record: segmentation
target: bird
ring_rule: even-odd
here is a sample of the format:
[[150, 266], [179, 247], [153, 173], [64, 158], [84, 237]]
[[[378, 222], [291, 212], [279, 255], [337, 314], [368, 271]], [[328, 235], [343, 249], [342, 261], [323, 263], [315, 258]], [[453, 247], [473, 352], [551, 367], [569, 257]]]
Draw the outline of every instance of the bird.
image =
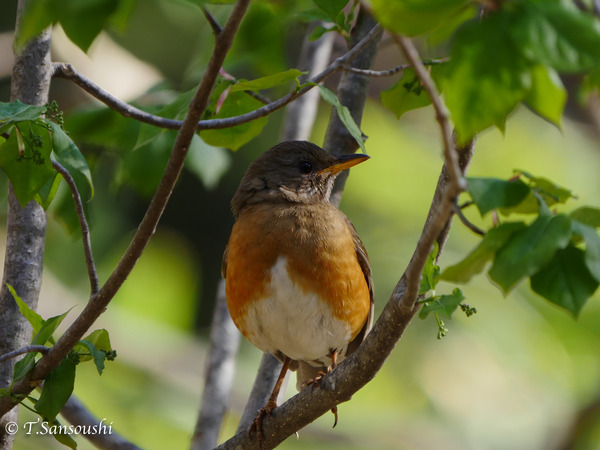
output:
[[[367, 252], [350, 220], [329, 201], [336, 177], [344, 170], [370, 159], [365, 153], [334, 156], [309, 141], [284, 141], [267, 150], [250, 165], [231, 201], [232, 212], [236, 220], [223, 256], [222, 271], [226, 286], [226, 299], [231, 318], [243, 336], [262, 351], [270, 353], [284, 363], [272, 393], [266, 404], [259, 412], [250, 429], [262, 437], [262, 422], [277, 406], [277, 398], [288, 369], [297, 371], [297, 390], [312, 384], [313, 388], [363, 341], [372, 324], [374, 303], [372, 274]], [[337, 421], [337, 408], [333, 407], [335, 418], [334, 428]]]

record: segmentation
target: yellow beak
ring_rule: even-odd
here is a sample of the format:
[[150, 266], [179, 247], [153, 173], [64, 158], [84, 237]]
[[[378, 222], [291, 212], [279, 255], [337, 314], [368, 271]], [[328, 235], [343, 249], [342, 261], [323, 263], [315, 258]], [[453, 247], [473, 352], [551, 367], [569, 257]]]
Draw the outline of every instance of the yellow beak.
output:
[[344, 170], [370, 159], [369, 155], [363, 154], [351, 154], [349, 155], [344, 155], [340, 156], [334, 164], [320, 171], [319, 170], [319, 174], [327, 173], [334, 174], [338, 173]]

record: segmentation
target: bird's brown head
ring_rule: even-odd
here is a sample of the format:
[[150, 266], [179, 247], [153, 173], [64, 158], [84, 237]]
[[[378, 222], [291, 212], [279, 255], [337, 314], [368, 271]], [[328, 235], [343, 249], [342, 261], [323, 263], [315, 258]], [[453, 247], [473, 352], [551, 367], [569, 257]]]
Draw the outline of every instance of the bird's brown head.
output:
[[310, 204], [328, 200], [333, 187], [334, 180], [341, 171], [367, 160], [369, 156], [362, 154], [345, 155], [337, 157], [329, 154], [316, 145], [306, 141], [286, 141], [275, 146], [265, 152], [251, 164], [243, 178], [240, 185], [231, 202], [233, 213], [237, 216], [247, 206], [259, 203], [287, 203]]

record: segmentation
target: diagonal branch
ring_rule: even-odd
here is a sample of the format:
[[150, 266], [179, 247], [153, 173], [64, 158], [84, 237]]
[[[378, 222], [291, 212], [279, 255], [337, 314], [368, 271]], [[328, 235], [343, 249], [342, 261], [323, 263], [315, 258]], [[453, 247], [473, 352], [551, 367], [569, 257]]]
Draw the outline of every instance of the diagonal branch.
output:
[[[202, 120], [197, 121], [197, 130], [220, 129], [236, 126], [268, 115], [282, 108], [308, 92], [316, 85], [340, 69], [351, 60], [373, 39], [381, 34], [381, 29], [377, 24], [361, 41], [360, 43], [338, 58], [320, 73], [315, 76], [302, 88], [251, 112], [229, 118]], [[54, 77], [68, 79], [105, 104], [125, 117], [131, 117], [141, 122], [167, 129], [179, 129], [182, 125], [182, 121], [164, 118], [150, 114], [120, 100], [97, 85], [75, 70], [72, 65], [65, 63], [55, 63], [54, 68]]]
[[85, 215], [82, 200], [74, 180], [66, 168], [65, 168], [56, 161], [52, 161], [52, 165], [55, 170], [62, 175], [71, 191], [75, 206], [75, 210], [79, 221], [82, 235], [82, 239], [86, 263], [91, 290], [91, 296], [99, 292], [99, 282], [92, 252], [89, 227]]
[[[223, 30], [216, 39], [212, 56], [175, 141], [172, 152], [162, 178], [146, 212], [129, 246], [113, 272], [97, 294], [92, 296], [85, 308], [47, 354], [43, 356], [30, 373], [14, 385], [12, 392], [17, 395], [27, 394], [46, 377], [61, 361], [81, 338], [97, 318], [102, 314], [137, 262], [154, 232], [169, 199], [183, 166], [190, 143], [195, 133], [198, 121], [208, 105], [210, 94], [226, 55], [231, 46], [236, 32], [251, 0], [238, 0]], [[0, 416], [16, 405], [14, 397], [5, 396], [0, 398]]]

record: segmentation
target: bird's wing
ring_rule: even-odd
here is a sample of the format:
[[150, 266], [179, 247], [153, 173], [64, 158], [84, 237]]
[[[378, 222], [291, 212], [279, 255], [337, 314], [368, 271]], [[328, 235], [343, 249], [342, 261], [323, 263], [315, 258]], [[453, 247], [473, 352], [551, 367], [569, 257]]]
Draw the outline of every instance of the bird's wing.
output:
[[227, 266], [228, 252], [228, 245], [225, 250], [222, 258], [221, 273], [221, 274], [224, 280], [226, 277]]
[[346, 355], [349, 355], [355, 351], [370, 330], [372, 326], [374, 318], [374, 288], [371, 269], [368, 257], [367, 252], [354, 227], [350, 220], [346, 218], [349, 227], [352, 233], [354, 242], [357, 259], [362, 270], [369, 290], [370, 300], [370, 306], [368, 315], [365, 324], [354, 340], [349, 343]]

